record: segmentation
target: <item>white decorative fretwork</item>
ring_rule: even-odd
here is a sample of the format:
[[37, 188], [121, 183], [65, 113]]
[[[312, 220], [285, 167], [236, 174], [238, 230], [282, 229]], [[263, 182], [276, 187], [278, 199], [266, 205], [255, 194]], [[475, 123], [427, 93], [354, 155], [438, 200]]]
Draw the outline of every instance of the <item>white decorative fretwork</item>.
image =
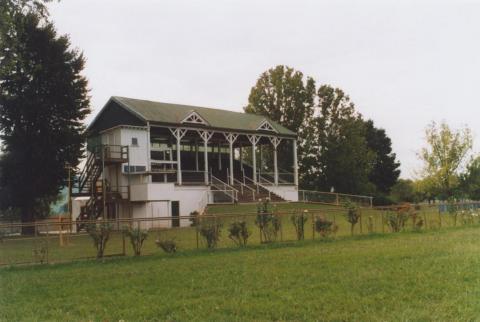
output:
[[195, 111], [191, 111], [181, 122], [182, 123], [188, 123], [195, 124], [200, 125], [198, 124], [204, 125], [208, 125], [208, 122], [203, 118], [196, 112]]
[[263, 120], [262, 122], [257, 129], [258, 130], [266, 131], [277, 132], [273, 127], [267, 120]]

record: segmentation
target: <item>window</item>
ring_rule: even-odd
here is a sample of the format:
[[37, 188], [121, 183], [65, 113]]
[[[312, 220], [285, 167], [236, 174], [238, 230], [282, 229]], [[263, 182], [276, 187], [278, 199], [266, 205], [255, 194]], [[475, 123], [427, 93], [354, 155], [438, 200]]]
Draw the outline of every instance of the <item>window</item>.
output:
[[132, 137], [131, 141], [131, 145], [134, 146], [138, 146], [138, 138], [134, 137]]

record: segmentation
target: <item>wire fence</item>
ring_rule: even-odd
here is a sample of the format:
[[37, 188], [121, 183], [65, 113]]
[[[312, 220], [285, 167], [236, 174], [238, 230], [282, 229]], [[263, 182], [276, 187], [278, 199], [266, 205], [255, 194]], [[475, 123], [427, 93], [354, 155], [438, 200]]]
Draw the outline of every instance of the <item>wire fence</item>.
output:
[[[173, 244], [177, 252], [206, 248], [229, 248], [243, 245], [242, 238], [248, 236], [245, 242], [246, 246], [270, 243], [292, 242], [297, 240], [334, 239], [342, 236], [390, 233], [402, 231], [422, 231], [464, 225], [480, 225], [480, 209], [476, 207], [463, 207], [461, 211], [441, 212], [437, 206], [403, 206], [376, 208], [358, 208], [357, 224], [353, 225], [347, 220], [351, 217], [348, 210], [342, 207], [326, 206], [320, 209], [304, 209], [305, 204], [299, 204], [297, 209], [286, 211], [268, 211], [261, 213], [254, 212], [237, 214], [223, 214], [194, 216], [123, 219], [95, 221], [85, 223], [96, 227], [103, 226], [108, 227], [108, 239], [105, 244], [104, 257], [121, 256], [134, 256], [134, 251], [128, 230], [137, 229], [147, 234], [141, 249], [141, 255], [150, 255], [164, 252], [158, 245], [168, 243]], [[97, 252], [92, 236], [84, 227], [78, 227], [75, 222], [65, 221], [48, 221], [27, 223], [0, 223], [0, 266], [42, 263], [57, 263], [96, 258]], [[31, 234], [25, 235], [25, 230]]]

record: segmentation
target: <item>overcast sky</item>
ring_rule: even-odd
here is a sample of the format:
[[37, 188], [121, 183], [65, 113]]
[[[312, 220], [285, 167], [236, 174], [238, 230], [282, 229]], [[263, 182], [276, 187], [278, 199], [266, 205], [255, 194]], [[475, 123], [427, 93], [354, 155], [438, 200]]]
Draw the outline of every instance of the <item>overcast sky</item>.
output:
[[412, 177], [419, 164], [416, 154], [424, 143], [424, 128], [432, 121], [446, 121], [454, 127], [468, 125], [480, 141], [480, 107], [477, 99], [480, 83], [480, 2], [468, 1], [346, 1], [211, 1], [118, 1], [64, 0], [50, 6], [51, 16], [59, 32], [69, 34], [73, 45], [84, 51], [87, 61], [85, 73], [89, 80], [94, 116], [111, 96], [115, 95], [169, 102], [221, 108], [240, 111], [247, 101], [250, 89], [263, 71], [279, 64], [288, 65], [314, 78], [318, 84], [332, 84], [346, 91], [364, 116], [373, 119], [377, 126], [384, 128], [392, 139], [394, 150], [402, 164], [402, 177]]

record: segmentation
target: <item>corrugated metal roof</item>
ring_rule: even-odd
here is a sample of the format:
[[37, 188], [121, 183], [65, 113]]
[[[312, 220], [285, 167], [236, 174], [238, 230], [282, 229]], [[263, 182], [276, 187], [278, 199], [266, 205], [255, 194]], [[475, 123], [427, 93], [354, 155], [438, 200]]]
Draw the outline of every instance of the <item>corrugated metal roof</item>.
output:
[[174, 125], [179, 125], [193, 111], [208, 123], [208, 127], [252, 132], [257, 130], [263, 120], [267, 120], [277, 132], [281, 135], [295, 136], [296, 134], [283, 126], [263, 116], [259, 115], [237, 112], [219, 109], [185, 105], [158, 102], [122, 97], [114, 96], [112, 99], [131, 112], [146, 121], [154, 123], [166, 123]]

